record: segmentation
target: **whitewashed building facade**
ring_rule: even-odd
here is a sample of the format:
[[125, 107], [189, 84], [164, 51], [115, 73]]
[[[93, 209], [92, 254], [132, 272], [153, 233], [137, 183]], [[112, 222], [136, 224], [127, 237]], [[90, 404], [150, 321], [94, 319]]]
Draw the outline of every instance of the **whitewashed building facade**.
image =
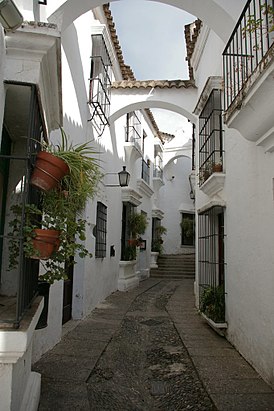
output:
[[[47, 136], [53, 141], [58, 140], [60, 123], [75, 143], [89, 141], [99, 152], [98, 156], [105, 174], [95, 199], [87, 205], [85, 214], [90, 223], [85, 244], [93, 251], [93, 259], [77, 260], [70, 286], [69, 309], [74, 319], [82, 318], [110, 293], [118, 289], [124, 290], [137, 285], [140, 280], [149, 276], [153, 218], [161, 220], [176, 241], [172, 243], [165, 237], [164, 249], [168, 254], [185, 252], [180, 240], [180, 220], [183, 213], [193, 214], [195, 194], [196, 226], [196, 276], [194, 288], [198, 308], [204, 287], [224, 285], [226, 336], [267, 381], [273, 385], [274, 364], [273, 241], [273, 109], [271, 103], [274, 95], [273, 76], [273, 40], [271, 25], [257, 38], [256, 30], [243, 36], [243, 26], [237, 22], [245, 6], [249, 16], [260, 8], [259, 1], [167, 0], [161, 2], [186, 10], [201, 19], [186, 29], [190, 80], [137, 82], [128, 66], [124, 64], [109, 9], [101, 0], [40, 1], [16, 0], [16, 4], [24, 18], [24, 22], [15, 32], [0, 30], [0, 91], [1, 163], [0, 175], [1, 219], [1, 236], [5, 235], [9, 207], [14, 199], [13, 192], [26, 177], [17, 161], [25, 161], [26, 137]], [[6, 410], [29, 410], [37, 408], [40, 389], [40, 375], [31, 372], [31, 364], [60, 340], [62, 331], [64, 284], [61, 280], [50, 287], [48, 328], [34, 331], [44, 303], [37, 298], [22, 321], [25, 305], [19, 297], [26, 288], [26, 283], [18, 283], [5, 268], [5, 259], [2, 252], [1, 279], [1, 294], [6, 296], [6, 308], [15, 294], [17, 310], [1, 314], [2, 326], [0, 330], [1, 406]], [[195, 161], [189, 146], [181, 147], [179, 142], [169, 149], [150, 112], [153, 107], [166, 108], [187, 117], [195, 126]], [[148, 226], [143, 237], [145, 248], [139, 251], [137, 261], [124, 261], [123, 252], [128, 240], [122, 223], [131, 207], [147, 215]], [[98, 210], [104, 214], [104, 248], [97, 247], [94, 228], [98, 220]], [[117, 187], [117, 174], [125, 165], [131, 176], [129, 187]], [[169, 220], [165, 198], [175, 196], [176, 218]], [[104, 102], [94, 99], [95, 82], [99, 88], [103, 77]], [[104, 67], [103, 72], [90, 62], [97, 56], [98, 49], [103, 50], [100, 61]], [[176, 186], [182, 176], [181, 190], [180, 195]], [[27, 272], [37, 271], [37, 267], [29, 266]], [[10, 331], [8, 322], [19, 327]], [[249, 46], [244, 40], [250, 33]], [[260, 23], [266, 28], [265, 16]], [[212, 168], [217, 163], [223, 168]]]

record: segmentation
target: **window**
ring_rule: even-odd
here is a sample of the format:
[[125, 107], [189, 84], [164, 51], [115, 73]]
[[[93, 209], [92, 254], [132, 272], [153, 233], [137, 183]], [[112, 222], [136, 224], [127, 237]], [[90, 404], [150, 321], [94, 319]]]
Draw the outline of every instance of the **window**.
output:
[[151, 247], [152, 251], [158, 251], [159, 234], [158, 229], [161, 225], [161, 221], [159, 218], [155, 217], [153, 217], [152, 220], [152, 240]]
[[163, 154], [163, 150], [161, 145], [160, 142], [159, 142], [154, 145], [154, 160], [153, 177], [163, 179], [163, 160], [162, 158]]
[[[225, 291], [224, 287], [225, 283], [224, 279], [225, 269], [224, 241], [225, 237], [224, 228], [224, 209], [220, 206], [215, 206], [198, 216], [198, 253], [199, 275], [200, 303], [200, 307], [204, 313], [216, 322], [224, 322], [224, 297]], [[216, 298], [216, 305], [218, 302], [218, 307], [211, 302], [211, 307], [206, 307], [207, 301], [211, 298]]]
[[140, 112], [129, 112], [131, 113], [127, 113], [126, 136], [126, 142], [130, 142], [134, 143], [137, 148], [138, 148], [140, 152], [142, 149], [142, 129], [140, 116]]
[[181, 245], [186, 246], [194, 246], [195, 242], [195, 215], [190, 213], [182, 213], [181, 230]]
[[150, 162], [149, 160], [145, 161], [146, 160], [142, 159], [142, 167], [141, 178], [148, 184], [150, 184]]
[[[40, 149], [40, 142], [44, 139], [45, 133], [44, 124], [36, 85], [16, 82], [5, 82], [6, 94], [4, 118], [1, 141], [0, 164], [0, 188], [1, 194], [0, 229], [1, 285], [0, 294], [5, 295], [7, 288], [9, 295], [15, 295], [15, 303], [5, 318], [4, 314], [1, 318], [0, 323], [8, 323], [18, 326], [26, 310], [30, 305], [37, 294], [37, 289], [39, 266], [39, 261], [34, 259], [26, 258], [23, 252], [23, 236], [11, 230], [8, 223], [14, 218], [11, 212], [12, 206], [18, 204], [23, 208], [28, 204], [33, 204], [39, 207], [40, 201], [40, 192], [33, 186], [29, 184], [30, 177], [36, 154]], [[10, 255], [9, 244], [9, 239], [14, 239], [18, 243], [19, 249], [18, 262], [12, 271], [8, 271]], [[14, 120], [14, 116], [20, 111], [20, 128]], [[21, 226], [25, 223], [21, 215]], [[13, 105], [16, 100], [16, 107]]]
[[129, 221], [130, 215], [134, 213], [136, 208], [132, 203], [128, 202], [123, 202], [122, 217], [122, 226], [121, 247], [121, 260], [123, 261], [127, 261], [132, 260], [136, 258], [136, 248], [135, 246], [131, 246], [130, 242], [131, 234], [129, 223]]
[[94, 120], [94, 125], [98, 128], [106, 126], [108, 122], [110, 103], [111, 75], [111, 61], [106, 46], [103, 36], [101, 35], [92, 35], [92, 50], [91, 63], [90, 80], [89, 99], [89, 103], [93, 109], [92, 116], [90, 120]]
[[203, 184], [214, 171], [222, 171], [223, 159], [223, 137], [222, 120], [221, 97], [221, 91], [217, 89], [213, 89], [199, 118], [199, 172], [200, 184]]
[[95, 253], [95, 257], [99, 258], [103, 258], [106, 257], [106, 247], [107, 225], [107, 208], [103, 203], [99, 202], [97, 204], [96, 229], [96, 236]]

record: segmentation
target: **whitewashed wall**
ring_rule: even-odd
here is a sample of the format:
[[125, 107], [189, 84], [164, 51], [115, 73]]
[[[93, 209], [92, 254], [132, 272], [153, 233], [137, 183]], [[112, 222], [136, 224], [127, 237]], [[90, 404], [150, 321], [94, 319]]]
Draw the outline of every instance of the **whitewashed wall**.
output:
[[[274, 355], [273, 351], [274, 341], [273, 324], [274, 302], [273, 298], [274, 282], [273, 270], [274, 264], [274, 258], [271, 246], [274, 242], [273, 171], [273, 153], [264, 153], [263, 149], [255, 144], [244, 139], [238, 131], [225, 127], [224, 141], [225, 157], [225, 181], [224, 190], [213, 199], [222, 199], [226, 201], [225, 222], [226, 237], [225, 242], [226, 273], [225, 277], [226, 289], [226, 316], [228, 324], [227, 337], [250, 363], [254, 366], [267, 381], [274, 385]], [[213, 75], [222, 75], [221, 68], [221, 53], [224, 45], [216, 36], [209, 33], [206, 44], [201, 54], [196, 75], [200, 92], [208, 76]], [[200, 208], [212, 199], [205, 195], [197, 188], [196, 193], [196, 207]]]

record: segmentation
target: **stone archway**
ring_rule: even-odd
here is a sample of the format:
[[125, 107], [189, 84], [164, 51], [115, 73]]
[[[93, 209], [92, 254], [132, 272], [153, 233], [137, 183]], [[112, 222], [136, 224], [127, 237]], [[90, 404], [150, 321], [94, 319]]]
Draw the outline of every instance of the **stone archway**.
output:
[[[229, 2], [225, 0], [146, 0], [149, 1], [154, 1], [172, 6], [186, 11], [201, 19], [209, 27], [225, 42], [227, 41], [234, 27], [236, 17], [242, 8], [245, 1], [243, 0], [230, 0]], [[49, 21], [57, 24], [60, 30], [63, 31], [76, 19], [81, 15], [98, 6], [102, 6], [105, 2], [105, 0], [80, 0], [76, 2], [75, 0], [68, 0], [64, 1], [60, 0], [55, 0], [55, 6], [48, 5], [48, 13]], [[110, 2], [118, 1], [120, 0], [110, 0]]]

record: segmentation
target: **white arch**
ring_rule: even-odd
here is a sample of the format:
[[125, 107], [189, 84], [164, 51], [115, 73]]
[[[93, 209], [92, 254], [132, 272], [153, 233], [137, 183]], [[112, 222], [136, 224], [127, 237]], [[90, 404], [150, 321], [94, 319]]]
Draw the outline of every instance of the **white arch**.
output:
[[[235, 21], [246, 0], [162, 0], [146, 0], [149, 1], [154, 1], [176, 7], [186, 11], [201, 19], [209, 27], [225, 42], [227, 41], [235, 25]], [[105, 0], [68, 0], [64, 1], [60, 0], [55, 0], [55, 6], [50, 7], [50, 5], [47, 6], [49, 14], [49, 21], [57, 24], [60, 30], [63, 31], [77, 18], [88, 11], [98, 6], [102, 6], [105, 2]], [[111, 2], [118, 1], [120, 0], [109, 0]]]
[[166, 168], [170, 163], [179, 158], [185, 157], [186, 158], [191, 159], [192, 157], [192, 147], [191, 140], [185, 144], [181, 147], [178, 147], [170, 148], [170, 150], [164, 150], [163, 161], [164, 168]]
[[160, 108], [175, 112], [187, 118], [192, 122], [196, 122], [196, 117], [193, 112], [197, 99], [197, 88], [162, 89], [158, 88], [154, 89], [149, 89], [131, 89], [127, 90], [123, 89], [114, 89], [112, 92], [111, 114], [109, 118], [110, 123], [115, 122], [120, 117], [126, 113], [140, 109], [149, 108]]

